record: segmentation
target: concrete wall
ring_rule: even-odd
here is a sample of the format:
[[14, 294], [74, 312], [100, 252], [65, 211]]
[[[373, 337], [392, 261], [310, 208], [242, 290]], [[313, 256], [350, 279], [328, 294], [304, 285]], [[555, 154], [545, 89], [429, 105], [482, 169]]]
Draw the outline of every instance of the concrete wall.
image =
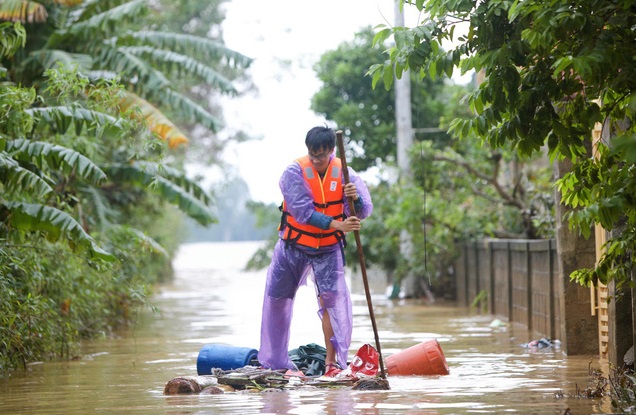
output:
[[[589, 336], [597, 336], [596, 318], [590, 315], [589, 300], [589, 289], [570, 281], [560, 270], [557, 252], [556, 240], [511, 240], [493, 239], [465, 243], [462, 248], [462, 254], [455, 263], [457, 292], [456, 297], [459, 304], [470, 305], [478, 295], [486, 293], [487, 312], [527, 327], [530, 338], [543, 337], [560, 340], [567, 354], [591, 354], [598, 353], [598, 339], [590, 343]], [[582, 336], [581, 330], [591, 331]]]

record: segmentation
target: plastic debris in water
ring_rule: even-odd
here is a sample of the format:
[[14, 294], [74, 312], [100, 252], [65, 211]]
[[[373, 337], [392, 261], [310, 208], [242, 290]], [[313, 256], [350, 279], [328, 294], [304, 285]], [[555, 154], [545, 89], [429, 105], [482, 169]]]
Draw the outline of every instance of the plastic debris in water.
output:
[[554, 341], [546, 338], [542, 338], [538, 340], [534, 340], [527, 343], [521, 345], [522, 347], [536, 349], [542, 349], [554, 347], [556, 348], [560, 347], [560, 341], [558, 340], [554, 340]]
[[508, 324], [499, 319], [495, 319], [490, 323], [490, 327], [507, 327], [508, 325]]

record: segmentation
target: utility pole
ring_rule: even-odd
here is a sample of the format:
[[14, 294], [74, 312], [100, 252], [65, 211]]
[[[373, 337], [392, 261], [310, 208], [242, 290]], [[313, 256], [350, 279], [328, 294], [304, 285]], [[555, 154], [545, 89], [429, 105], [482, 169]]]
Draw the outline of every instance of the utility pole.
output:
[[[401, 79], [395, 79], [396, 130], [397, 146], [397, 161], [400, 179], [406, 178], [407, 180], [411, 175], [411, 169], [408, 154], [413, 142], [411, 106], [411, 90], [410, 73], [406, 70], [402, 75]], [[394, 1], [394, 19], [395, 27], [400, 27], [404, 26], [404, 19], [403, 8], [401, 11], [401, 1]]]
[[[413, 133], [411, 109], [411, 87], [410, 74], [408, 71], [404, 71], [400, 80], [396, 78], [394, 83], [395, 88], [396, 127], [397, 149], [398, 183], [409, 182], [412, 178], [412, 172], [408, 153], [413, 143]], [[414, 297], [417, 293], [417, 279], [410, 270], [399, 284], [394, 284], [393, 291], [390, 297], [394, 298], [399, 295], [398, 288], [403, 292], [405, 297]], [[406, 230], [402, 230], [400, 234], [400, 252], [401, 256], [409, 261], [413, 258], [413, 245], [410, 235]], [[401, 6], [402, 2], [397, 0], [394, 3], [394, 23], [395, 27], [404, 27], [404, 14]]]

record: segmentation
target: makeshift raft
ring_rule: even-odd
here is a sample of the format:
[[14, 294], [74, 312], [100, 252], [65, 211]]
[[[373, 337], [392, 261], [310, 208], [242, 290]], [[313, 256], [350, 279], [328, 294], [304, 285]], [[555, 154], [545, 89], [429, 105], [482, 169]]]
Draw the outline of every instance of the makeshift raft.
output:
[[263, 391], [270, 389], [298, 388], [299, 386], [316, 387], [351, 387], [355, 389], [360, 380], [352, 379], [321, 379], [317, 377], [286, 375], [284, 370], [273, 370], [255, 366], [246, 366], [238, 369], [230, 370], [214, 369], [212, 375], [185, 376], [172, 379], [164, 386], [164, 395], [189, 394], [221, 394], [227, 392], [245, 391], [246, 390]]
[[[183, 376], [172, 379], [164, 387], [164, 395], [187, 394], [221, 394], [226, 392], [247, 391], [260, 391], [304, 387], [350, 387], [355, 390], [374, 389], [373, 376], [377, 371], [377, 357], [370, 361], [364, 351], [376, 352], [370, 345], [364, 345], [357, 353], [348, 369], [356, 368], [352, 376], [329, 378], [324, 377], [324, 348], [312, 343], [289, 352], [290, 357], [301, 371], [303, 375], [295, 374], [285, 370], [272, 370], [258, 366], [257, 353], [255, 349], [212, 344], [206, 345], [201, 349], [197, 361], [197, 376]], [[386, 359], [389, 375], [447, 375], [449, 370], [445, 357], [437, 340], [433, 339], [413, 346], [392, 355]], [[386, 382], [386, 380], [375, 376], [380, 381]]]

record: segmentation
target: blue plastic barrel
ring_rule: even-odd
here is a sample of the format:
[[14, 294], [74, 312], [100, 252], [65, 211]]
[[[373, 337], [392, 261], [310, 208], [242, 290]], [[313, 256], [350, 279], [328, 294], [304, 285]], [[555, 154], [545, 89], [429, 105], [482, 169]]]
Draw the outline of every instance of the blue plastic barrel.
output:
[[240, 368], [249, 365], [251, 361], [257, 357], [257, 350], [249, 347], [237, 347], [218, 344], [205, 344], [200, 351], [197, 360], [197, 371], [198, 375], [210, 375], [213, 368], [218, 368], [224, 370], [231, 370]]

